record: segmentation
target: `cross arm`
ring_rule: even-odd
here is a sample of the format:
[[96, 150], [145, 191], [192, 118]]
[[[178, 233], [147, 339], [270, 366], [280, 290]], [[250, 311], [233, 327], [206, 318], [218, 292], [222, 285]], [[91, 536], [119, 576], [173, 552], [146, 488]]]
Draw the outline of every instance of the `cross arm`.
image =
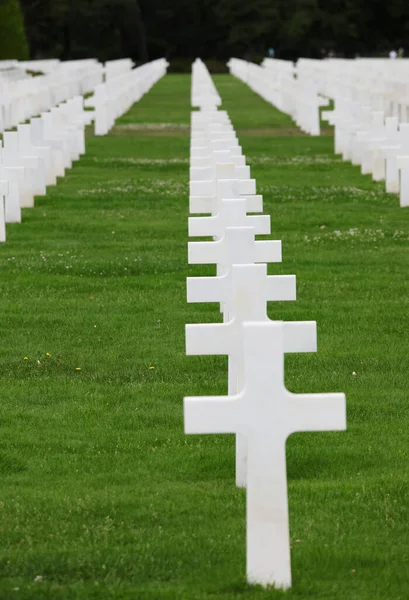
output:
[[401, 155], [403, 156], [397, 156], [397, 161], [398, 169], [401, 170], [408, 169], [409, 167], [409, 156], [405, 156]]
[[346, 430], [346, 403], [345, 394], [341, 393], [325, 394], [290, 394], [288, 410], [291, 415], [290, 421], [292, 430], [290, 433], [305, 431], [321, 431], [342, 430]]
[[225, 396], [213, 396], [209, 397], [184, 397], [184, 429], [186, 434], [236, 433], [239, 421], [237, 413], [238, 403], [238, 396], [229, 397]]
[[264, 262], [268, 263], [281, 262], [282, 258], [281, 240], [266, 240], [264, 241], [255, 241], [255, 262]]
[[215, 201], [216, 196], [190, 196], [189, 201], [189, 209], [190, 213], [195, 214], [199, 214], [203, 213], [205, 214], [212, 213]]
[[259, 213], [263, 211], [263, 199], [262, 195], [247, 195], [245, 199], [246, 199], [246, 212], [249, 213]]
[[187, 303], [200, 302], [221, 302], [225, 300], [226, 276], [220, 276], [218, 277], [191, 277], [187, 278]]
[[247, 217], [248, 225], [255, 228], [255, 233], [261, 235], [265, 235], [265, 234], [269, 235], [271, 232], [271, 220], [269, 215], [251, 215]]
[[256, 194], [256, 183], [255, 179], [239, 179], [238, 182], [238, 186], [239, 194], [242, 195], [251, 195]]
[[189, 236], [193, 237], [218, 235], [217, 230], [218, 224], [220, 220], [220, 216], [211, 216], [209, 217], [190, 217], [188, 220], [188, 232]]
[[[199, 196], [191, 195], [189, 199], [189, 211], [193, 214], [211, 214], [215, 212], [216, 197], [215, 195], [207, 196]], [[245, 195], [246, 205], [246, 213], [258, 213], [263, 211], [263, 199], [262, 195]]]
[[231, 330], [231, 325], [222, 323], [210, 324], [190, 324], [186, 325], [186, 355], [227, 355], [233, 352], [235, 344], [235, 340]]
[[283, 322], [284, 337], [283, 339], [284, 353], [315, 352], [317, 351], [317, 329], [315, 321], [291, 321], [287, 322]]
[[218, 264], [220, 256], [220, 242], [188, 242], [188, 260], [189, 264]]
[[267, 301], [287, 301], [296, 300], [296, 275], [279, 275], [277, 276], [267, 276]]
[[190, 195], [193, 196], [201, 195], [210, 196], [215, 195], [216, 191], [216, 180], [205, 181], [190, 181]]

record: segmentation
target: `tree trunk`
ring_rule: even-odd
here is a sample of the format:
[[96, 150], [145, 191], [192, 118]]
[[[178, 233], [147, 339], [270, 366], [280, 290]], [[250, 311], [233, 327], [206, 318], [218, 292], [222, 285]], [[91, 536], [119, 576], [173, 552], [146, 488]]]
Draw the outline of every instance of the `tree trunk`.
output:
[[134, 4], [135, 20], [136, 30], [138, 49], [139, 59], [143, 62], [148, 62], [148, 50], [147, 46], [146, 37], [145, 25], [143, 19], [142, 12], [140, 7], [139, 0], [134, 0]]

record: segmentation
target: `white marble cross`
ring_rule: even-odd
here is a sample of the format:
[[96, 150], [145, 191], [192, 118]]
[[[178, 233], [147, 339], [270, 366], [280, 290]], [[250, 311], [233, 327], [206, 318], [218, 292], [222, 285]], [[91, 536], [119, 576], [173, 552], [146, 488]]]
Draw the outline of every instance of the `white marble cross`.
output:
[[371, 121], [369, 129], [365, 138], [361, 146], [362, 152], [361, 160], [360, 161], [362, 174], [369, 174], [373, 173], [374, 161], [374, 153], [375, 145], [385, 141], [385, 133], [386, 129], [385, 120], [385, 116], [383, 111], [371, 111]]
[[406, 155], [409, 151], [409, 123], [401, 123], [393, 139], [388, 143], [381, 147], [386, 160], [386, 191], [389, 193], [399, 193], [400, 188], [399, 175], [397, 160], [397, 155]]
[[18, 141], [19, 137], [17, 132], [4, 132], [3, 137], [4, 145], [2, 157], [3, 166], [10, 167], [24, 167], [25, 171], [25, 186], [20, 195], [21, 207], [34, 207], [34, 195], [45, 195], [45, 167], [43, 159], [37, 156], [31, 155], [23, 155], [20, 151]]
[[[268, 321], [267, 301], [290, 301], [296, 299], [296, 279], [294, 275], [267, 276], [267, 264], [254, 264], [252, 265], [233, 265], [227, 274], [219, 277], [187, 278], [187, 302], [223, 302], [229, 321], [222, 324], [195, 324], [186, 326], [186, 354], [191, 355], [228, 354], [228, 394], [232, 395], [240, 392], [244, 384], [243, 323], [247, 321], [261, 322]], [[285, 344], [285, 352], [316, 352], [316, 322], [284, 322]], [[241, 488], [246, 486], [247, 458], [247, 442], [239, 433], [236, 438], [236, 485]]]
[[246, 180], [250, 179], [250, 168], [248, 165], [238, 166], [233, 162], [227, 162], [229, 163], [213, 164], [205, 166], [196, 167], [190, 166], [190, 181], [213, 181], [217, 179], [229, 179], [229, 178], [242, 180]]
[[384, 122], [383, 137], [378, 139], [375, 143], [371, 144], [373, 148], [373, 153], [372, 174], [374, 181], [381, 181], [387, 179], [386, 170], [386, 159], [382, 148], [386, 145], [393, 143], [397, 136], [398, 128], [398, 119], [395, 117], [386, 117]]
[[255, 233], [253, 227], [228, 227], [220, 240], [208, 242], [188, 242], [188, 260], [189, 264], [213, 264], [220, 265], [226, 273], [232, 264], [250, 264], [260, 262], [282, 262], [281, 240], [265, 240], [257, 241], [254, 239]]
[[220, 141], [215, 141], [211, 144], [200, 146], [191, 147], [190, 152], [190, 158], [202, 158], [208, 156], [209, 152], [224, 150], [229, 150], [233, 156], [237, 156], [242, 154], [242, 148], [237, 144], [231, 143], [227, 143], [222, 140]]
[[0, 163], [0, 180], [7, 181], [8, 183], [8, 192], [5, 196], [5, 219], [6, 223], [12, 223], [21, 222], [20, 191], [20, 189], [24, 188], [25, 178], [25, 171], [24, 167], [5, 167]]
[[190, 147], [193, 148], [198, 147], [202, 147], [207, 146], [212, 147], [215, 142], [223, 142], [227, 145], [238, 145], [238, 139], [233, 129], [232, 128], [228, 129], [225, 129], [221, 131], [205, 132], [199, 132], [192, 135]]
[[255, 235], [270, 234], [271, 230], [270, 219], [270, 215], [247, 215], [245, 199], [224, 199], [220, 201], [219, 210], [217, 214], [213, 216], [201, 217], [190, 217], [188, 220], [188, 228], [189, 236], [195, 237], [206, 236], [212, 236], [216, 238], [221, 238], [224, 232], [227, 227], [249, 226], [254, 227]]
[[35, 146], [48, 147], [52, 149], [51, 155], [52, 159], [52, 183], [49, 185], [56, 183], [58, 176], [65, 176], [65, 160], [62, 146], [62, 142], [57, 141], [50, 135], [49, 130], [46, 126], [43, 117], [36, 117], [30, 120], [31, 130], [31, 138], [32, 142]]
[[400, 206], [403, 207], [409, 206], [409, 156], [397, 156], [397, 166], [400, 173]]
[[5, 214], [5, 199], [8, 195], [9, 189], [8, 181], [0, 180], [0, 242], [6, 242], [6, 235]]
[[[199, 181], [195, 180], [190, 182], [190, 196], [206, 196], [210, 197], [214, 196], [217, 192], [217, 183], [218, 179], [217, 178], [210, 180], [205, 180]], [[251, 195], [255, 194], [255, 179], [239, 179], [235, 177], [238, 182], [237, 184], [240, 195]]]
[[222, 163], [232, 163], [236, 166], [245, 166], [245, 156], [241, 155], [233, 156], [230, 150], [219, 150], [215, 151], [211, 151], [205, 156], [190, 159], [190, 167], [204, 167], [213, 166]]
[[[246, 199], [246, 212], [263, 212], [263, 203], [261, 195], [256, 195], [256, 190], [255, 179], [246, 180], [231, 179], [217, 179], [214, 186], [211, 187], [212, 194], [201, 194], [191, 193], [189, 200], [189, 209], [192, 214], [205, 214], [209, 213], [214, 215], [219, 212], [220, 202], [223, 199], [233, 199], [243, 197]], [[202, 190], [198, 190], [191, 185], [191, 191], [196, 192]]]
[[32, 134], [33, 126], [30, 124], [20, 124], [17, 129], [19, 138], [19, 147], [25, 155], [30, 155], [32, 154], [40, 157], [44, 160], [45, 168], [45, 185], [56, 185], [56, 177], [53, 172], [52, 151], [51, 147], [35, 145], [32, 139]]
[[248, 322], [243, 325], [243, 336], [245, 380], [244, 388], [234, 396], [206, 397], [185, 397], [184, 402], [185, 434], [240, 433], [248, 440], [247, 497], [247, 578], [250, 583], [287, 588], [291, 586], [291, 569], [285, 449], [286, 440], [292, 433], [306, 431], [344, 430], [346, 426], [345, 394], [293, 394], [284, 387], [285, 326], [281, 321], [257, 323]]

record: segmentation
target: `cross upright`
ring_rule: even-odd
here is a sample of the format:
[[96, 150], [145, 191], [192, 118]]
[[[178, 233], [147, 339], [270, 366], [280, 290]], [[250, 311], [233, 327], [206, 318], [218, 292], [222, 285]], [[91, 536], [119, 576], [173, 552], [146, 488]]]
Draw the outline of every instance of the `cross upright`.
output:
[[388, 151], [383, 149], [396, 142], [398, 130], [398, 121], [397, 117], [385, 117], [384, 135], [384, 139], [377, 144], [376, 145], [374, 150], [373, 171], [373, 177], [374, 181], [390, 180], [391, 178], [387, 173], [387, 165], [386, 156], [388, 155]]
[[401, 123], [397, 132], [391, 142], [381, 147], [386, 160], [386, 191], [390, 193], [399, 193], [400, 189], [399, 172], [397, 160], [397, 156], [409, 154], [409, 123]]
[[9, 192], [9, 186], [8, 181], [4, 180], [0, 180], [0, 242], [5, 242], [6, 240], [5, 212], [5, 199]]
[[[371, 111], [371, 121], [370, 130], [368, 131], [368, 135], [363, 144], [363, 154], [361, 164], [361, 170], [362, 174], [371, 174], [374, 170], [375, 148], [385, 141], [386, 126], [385, 123], [385, 116], [383, 111]], [[378, 172], [377, 175], [379, 177]]]
[[409, 206], [409, 156], [397, 156], [397, 165], [400, 172], [400, 206], [403, 207]]
[[5, 167], [0, 163], [0, 180], [3, 180], [2, 183], [8, 183], [8, 191], [3, 195], [0, 191], [0, 196], [5, 196], [5, 221], [8, 223], [21, 222], [20, 190], [24, 189], [25, 181], [25, 171], [24, 167]]
[[284, 383], [284, 326], [280, 321], [258, 323], [250, 322], [243, 324], [244, 345], [245, 385], [239, 393], [233, 396], [205, 397], [188, 397], [184, 399], [185, 434], [239, 433], [246, 437], [248, 442], [247, 495], [247, 578], [250, 583], [270, 585], [285, 589], [291, 586], [291, 571], [285, 447], [287, 437], [295, 432], [314, 431], [343, 430], [346, 426], [345, 394], [293, 394], [286, 389]]

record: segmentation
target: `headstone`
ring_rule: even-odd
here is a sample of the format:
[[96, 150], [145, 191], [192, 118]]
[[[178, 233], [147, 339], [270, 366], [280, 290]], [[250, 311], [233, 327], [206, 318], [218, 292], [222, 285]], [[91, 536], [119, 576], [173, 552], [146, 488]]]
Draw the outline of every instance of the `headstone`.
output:
[[[223, 302], [225, 307], [225, 312], [228, 316], [228, 323], [186, 325], [186, 351], [187, 355], [227, 354], [229, 358], [228, 369], [228, 394], [233, 395], [239, 393], [244, 385], [243, 323], [248, 321], [259, 322], [269, 321], [267, 314], [267, 301], [290, 301], [296, 299], [296, 285], [295, 276], [287, 275], [267, 276], [267, 264], [239, 265], [235, 264], [229, 269], [228, 273], [220, 277], [187, 278], [187, 302]], [[285, 352], [316, 352], [316, 322], [284, 322], [285, 340]], [[236, 441], [236, 485], [241, 488], [246, 486], [247, 457], [247, 441], [238, 434]]]
[[6, 235], [5, 214], [5, 198], [8, 194], [9, 188], [8, 182], [0, 179], [0, 242], [6, 242]]
[[244, 323], [243, 330], [245, 385], [241, 392], [233, 396], [207, 397], [188, 397], [184, 399], [185, 432], [189, 434], [240, 433], [248, 442], [247, 495], [247, 578], [250, 583], [274, 586], [285, 589], [291, 586], [291, 569], [285, 449], [286, 440], [293, 432], [343, 430], [346, 426], [345, 394], [293, 394], [286, 389], [284, 383], [284, 363], [285, 341], [284, 325], [280, 322], [265, 322], [260, 323]]
[[403, 207], [409, 206], [409, 156], [397, 156], [397, 165], [400, 172], [400, 206]]
[[21, 223], [20, 189], [24, 189], [25, 177], [25, 171], [23, 167], [5, 167], [0, 164], [0, 180], [4, 180], [8, 182], [8, 192], [5, 196], [5, 223]]
[[188, 221], [188, 226], [189, 236], [197, 237], [204, 236], [212, 236], [216, 238], [221, 238], [226, 228], [230, 227], [247, 226], [254, 227], [255, 234], [270, 234], [270, 215], [247, 215], [246, 208], [246, 199], [223, 199], [220, 203], [220, 210], [216, 215], [208, 217], [190, 217]]
[[226, 272], [232, 264], [250, 264], [260, 262], [281, 262], [282, 258], [281, 253], [281, 241], [277, 240], [269, 240], [255, 241], [254, 227], [228, 227], [225, 232], [224, 236], [219, 240], [210, 242], [188, 242], [188, 260], [189, 264], [215, 264], [220, 265]]

